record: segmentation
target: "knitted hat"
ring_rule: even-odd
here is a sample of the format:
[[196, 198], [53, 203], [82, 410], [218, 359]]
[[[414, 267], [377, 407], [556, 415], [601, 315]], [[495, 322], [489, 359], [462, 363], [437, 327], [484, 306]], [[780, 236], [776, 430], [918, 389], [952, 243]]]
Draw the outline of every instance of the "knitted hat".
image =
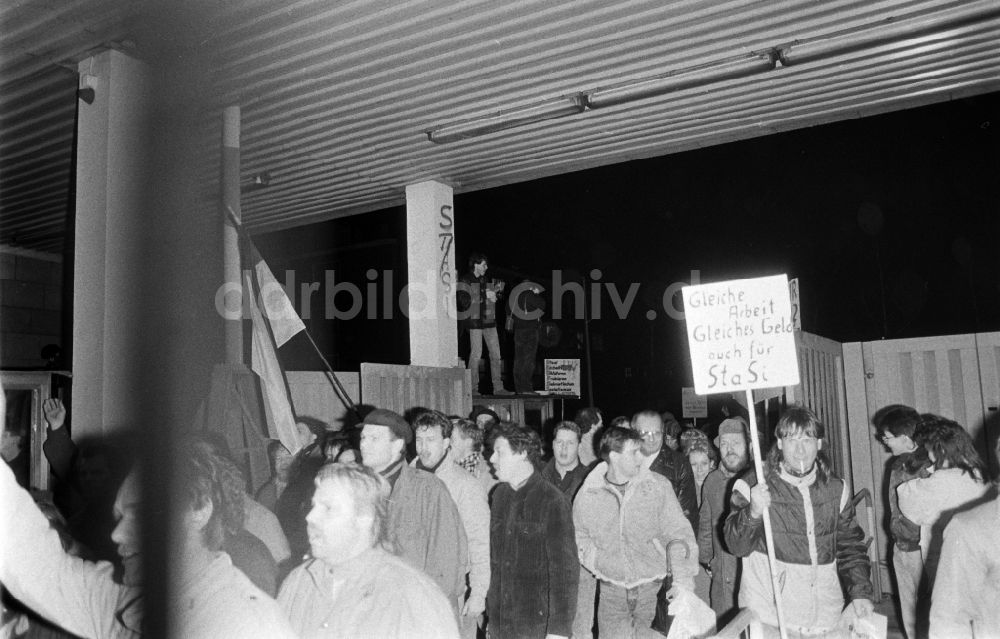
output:
[[727, 418], [720, 423], [717, 436], [714, 441], [717, 448], [720, 444], [721, 436], [725, 434], [739, 433], [748, 438], [748, 428], [746, 422], [739, 416], [734, 418]]
[[375, 409], [368, 413], [363, 420], [361, 426], [368, 425], [373, 425], [388, 427], [396, 439], [401, 439], [408, 445], [413, 439], [412, 429], [402, 416], [390, 410], [384, 409]]

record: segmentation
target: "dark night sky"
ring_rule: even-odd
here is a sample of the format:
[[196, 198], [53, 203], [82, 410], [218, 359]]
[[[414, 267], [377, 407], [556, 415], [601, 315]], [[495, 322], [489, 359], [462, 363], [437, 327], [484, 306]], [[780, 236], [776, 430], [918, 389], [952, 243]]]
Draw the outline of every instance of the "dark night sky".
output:
[[[630, 412], [642, 406], [677, 408], [680, 386], [690, 383], [683, 324], [664, 317], [646, 320], [646, 312], [671, 282], [689, 282], [692, 269], [700, 272], [701, 282], [783, 273], [800, 279], [804, 329], [842, 342], [1000, 330], [1000, 263], [996, 246], [1000, 231], [1000, 93], [839, 123], [455, 196], [457, 219], [456, 264], [462, 271], [469, 252], [479, 249], [489, 254], [495, 272], [521, 273], [550, 280], [553, 269], [581, 272], [600, 269], [603, 283], [614, 282], [623, 294], [633, 281], [642, 284], [628, 319], [615, 319], [605, 294], [604, 319], [593, 322], [595, 395], [609, 413]], [[403, 210], [399, 208], [260, 237], [262, 253], [286, 267], [307, 239], [313, 246], [388, 240], [383, 261], [405, 273]], [[398, 321], [380, 326], [356, 327], [360, 335], [373, 331], [403, 335], [379, 340], [382, 350], [368, 361], [407, 363], [405, 324]], [[563, 322], [564, 342], [541, 355], [572, 355], [577, 324]], [[355, 365], [355, 357], [339, 357], [342, 365]], [[340, 348], [326, 342], [335, 358]]]

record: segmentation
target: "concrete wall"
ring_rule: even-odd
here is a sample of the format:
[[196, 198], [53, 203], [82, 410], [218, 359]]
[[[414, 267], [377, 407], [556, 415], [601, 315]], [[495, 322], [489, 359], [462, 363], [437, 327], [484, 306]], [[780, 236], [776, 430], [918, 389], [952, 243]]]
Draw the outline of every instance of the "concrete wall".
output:
[[0, 368], [41, 368], [44, 363], [39, 354], [46, 344], [55, 343], [63, 347], [62, 286], [62, 261], [60, 256], [16, 249], [0, 246], [0, 341]]

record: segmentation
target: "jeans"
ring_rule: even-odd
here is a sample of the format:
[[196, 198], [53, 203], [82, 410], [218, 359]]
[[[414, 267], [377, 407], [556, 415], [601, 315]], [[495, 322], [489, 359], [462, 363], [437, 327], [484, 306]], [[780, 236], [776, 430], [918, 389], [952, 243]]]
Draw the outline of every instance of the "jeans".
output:
[[492, 380], [495, 393], [503, 390], [502, 377], [502, 363], [497, 329], [495, 326], [483, 329], [470, 329], [470, 356], [467, 368], [472, 372], [471, 379], [473, 392], [479, 389], [479, 361], [482, 355], [482, 343], [485, 339], [489, 351]]
[[600, 599], [598, 607], [598, 631], [601, 637], [621, 638], [662, 639], [662, 635], [650, 628], [656, 612], [656, 597], [662, 582], [658, 580], [627, 589], [602, 580], [600, 587]]
[[[923, 561], [920, 549], [912, 551], [903, 551], [894, 545], [892, 549], [892, 560], [900, 606], [900, 614], [907, 639], [916, 639], [917, 614], [921, 579], [923, 574]], [[928, 605], [929, 601], [923, 604]]]

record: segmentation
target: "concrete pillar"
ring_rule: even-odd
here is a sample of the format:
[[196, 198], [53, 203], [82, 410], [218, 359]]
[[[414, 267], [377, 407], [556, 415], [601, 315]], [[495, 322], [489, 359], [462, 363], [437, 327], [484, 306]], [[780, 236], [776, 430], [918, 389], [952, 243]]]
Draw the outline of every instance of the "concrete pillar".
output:
[[75, 438], [108, 434], [124, 429], [141, 411], [132, 383], [139, 366], [136, 356], [143, 296], [142, 214], [144, 204], [148, 119], [150, 105], [151, 73], [146, 64], [111, 49], [79, 62], [80, 87], [94, 89], [93, 103], [79, 102], [76, 190], [75, 252], [73, 275], [73, 387], [71, 411]]
[[458, 366], [457, 343], [457, 326], [455, 318], [455, 289], [456, 275], [454, 257], [455, 220], [452, 188], [435, 180], [406, 186], [407, 219], [408, 309], [411, 365], [446, 367]]

